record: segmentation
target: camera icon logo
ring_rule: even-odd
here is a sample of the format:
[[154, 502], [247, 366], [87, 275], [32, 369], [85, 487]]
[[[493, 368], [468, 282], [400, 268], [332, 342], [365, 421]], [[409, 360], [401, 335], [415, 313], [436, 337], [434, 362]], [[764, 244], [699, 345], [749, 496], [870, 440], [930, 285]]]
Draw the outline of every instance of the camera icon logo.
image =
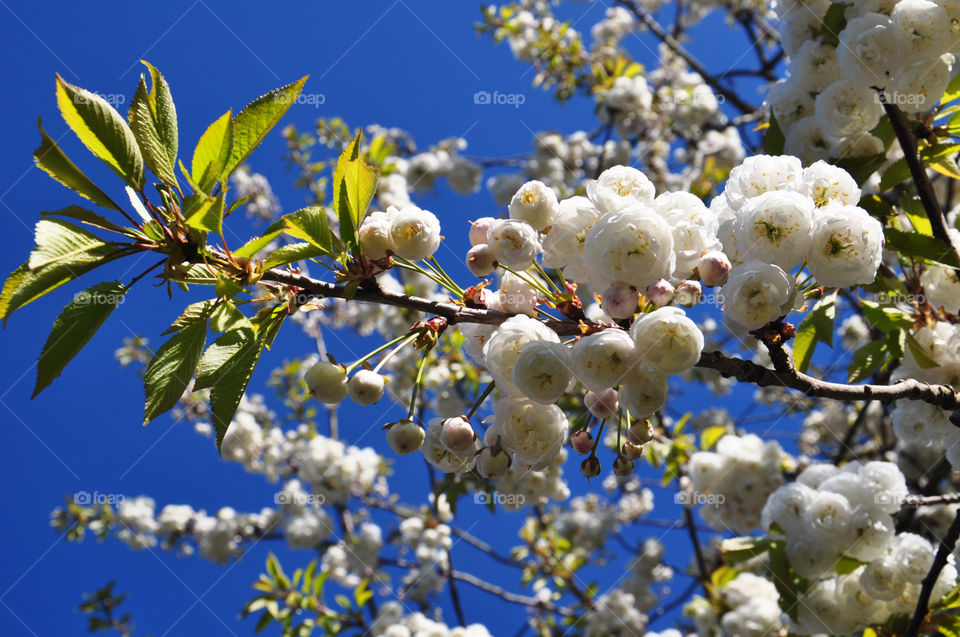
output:
[[487, 91], [482, 90], [474, 93], [474, 103], [483, 105], [492, 103], [492, 99], [491, 94]]

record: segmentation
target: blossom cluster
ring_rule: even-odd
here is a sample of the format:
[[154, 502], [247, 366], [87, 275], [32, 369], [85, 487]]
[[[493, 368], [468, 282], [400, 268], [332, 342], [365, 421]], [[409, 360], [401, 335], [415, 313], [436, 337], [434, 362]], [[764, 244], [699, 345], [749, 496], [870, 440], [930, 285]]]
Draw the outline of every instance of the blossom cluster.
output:
[[764, 441], [756, 435], [750, 434], [743, 436], [728, 434], [720, 438], [714, 451], [699, 451], [691, 455], [688, 464], [687, 473], [693, 496], [692, 502], [703, 501], [704, 505], [700, 510], [701, 516], [716, 530], [730, 529], [738, 533], [747, 533], [759, 526], [763, 504], [769, 495], [777, 490], [783, 483], [783, 470], [792, 460], [775, 441]]
[[789, 77], [771, 88], [767, 104], [785, 134], [786, 151], [810, 162], [820, 159], [865, 157], [882, 153], [885, 145], [873, 132], [883, 114], [882, 99], [909, 113], [931, 110], [939, 102], [951, 78], [957, 45], [953, 24], [960, 18], [960, 7], [948, 0], [894, 0], [843, 3], [843, 28], [836, 37], [826, 25], [825, 20], [832, 3], [827, 0], [779, 0], [776, 4], [784, 50], [790, 58]]
[[[868, 625], [884, 623], [892, 614], [909, 613], [915, 607], [921, 581], [928, 572], [935, 553], [929, 541], [912, 533], [896, 534], [892, 514], [899, 511], [907, 490], [903, 475], [893, 463], [875, 461], [864, 463], [853, 461], [840, 468], [826, 464], [814, 464], [802, 471], [794, 482], [780, 488], [769, 497], [763, 511], [763, 525], [766, 530], [786, 535], [786, 556], [797, 575], [817, 580], [806, 595], [798, 616], [797, 629], [800, 634], [851, 634]], [[931, 602], [939, 601], [953, 586], [958, 575], [952, 555], [934, 587]], [[847, 574], [835, 574], [838, 564], [845, 556], [862, 564]]]

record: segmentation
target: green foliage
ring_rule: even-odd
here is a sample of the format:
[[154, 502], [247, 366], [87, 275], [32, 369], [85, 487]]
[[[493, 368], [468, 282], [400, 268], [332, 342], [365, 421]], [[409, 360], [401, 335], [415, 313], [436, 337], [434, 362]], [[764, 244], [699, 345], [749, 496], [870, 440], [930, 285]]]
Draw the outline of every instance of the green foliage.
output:
[[796, 367], [802, 372], [806, 372], [809, 367], [817, 342], [822, 342], [833, 348], [833, 337], [836, 306], [836, 292], [822, 297], [803, 319], [797, 328], [794, 343], [793, 354]]
[[202, 192], [209, 193], [220, 181], [226, 169], [232, 153], [234, 134], [234, 124], [232, 116], [232, 110], [229, 110], [209, 126], [201, 137], [194, 151], [191, 166], [192, 180]]
[[133, 188], [139, 191], [143, 189], [144, 177], [144, 162], [134, 134], [122, 116], [105, 100], [94, 93], [68, 83], [57, 74], [57, 100], [60, 111], [65, 121], [87, 148]]
[[144, 76], [142, 74], [128, 113], [129, 123], [147, 166], [164, 184], [174, 188], [179, 188], [175, 174], [177, 162], [178, 136], [176, 112], [168, 86], [161, 74], [152, 66], [145, 62], [149, 69], [152, 79], [152, 87], [148, 92]]
[[229, 175], [241, 165], [297, 99], [308, 76], [305, 76], [295, 82], [272, 91], [256, 99], [241, 110], [233, 119], [233, 141], [230, 156], [223, 173]]
[[903, 256], [908, 258], [919, 259], [932, 264], [955, 268], [960, 268], [960, 263], [953, 248], [936, 238], [915, 232], [907, 232], [893, 228], [885, 228], [886, 248], [895, 250]]
[[49, 136], [42, 127], [42, 120], [38, 117], [38, 126], [41, 136], [41, 144], [33, 153], [35, 164], [55, 180], [87, 199], [103, 207], [120, 211], [121, 209], [72, 162]]
[[207, 327], [207, 317], [205, 315], [183, 327], [158, 349], [147, 368], [144, 380], [146, 400], [143, 424], [147, 424], [159, 415], [171, 409], [181, 397], [193, 375], [204, 347]]
[[126, 289], [119, 281], [112, 281], [98, 284], [77, 295], [63, 310], [55, 322], [41, 353], [37, 365], [37, 378], [33, 394], [34, 398], [55, 379], [59, 376], [64, 368], [82, 349], [123, 299]]

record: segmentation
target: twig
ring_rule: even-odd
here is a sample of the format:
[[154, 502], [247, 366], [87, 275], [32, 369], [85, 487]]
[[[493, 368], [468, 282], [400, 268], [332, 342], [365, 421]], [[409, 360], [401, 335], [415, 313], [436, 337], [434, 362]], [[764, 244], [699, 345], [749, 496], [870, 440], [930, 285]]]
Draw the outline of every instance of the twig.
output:
[[960, 503], [960, 493], [952, 493], [930, 496], [924, 496], [915, 494], [911, 494], [905, 497], [901, 505], [902, 508], [918, 508], [922, 506], [929, 506], [953, 504]]
[[699, 574], [698, 580], [708, 598], [712, 597], [709, 585], [709, 577], [704, 556], [691, 509], [689, 506], [683, 506], [685, 525], [688, 531], [694, 549], [695, 557]]
[[543, 608], [550, 612], [562, 615], [566, 617], [573, 614], [571, 610], [548, 601], [509, 592], [472, 574], [451, 569], [449, 576], [455, 579], [465, 582], [479, 589], [497, 596], [505, 601], [522, 605], [533, 608]]
[[934, 586], [954, 549], [960, 536], [960, 507], [958, 507], [955, 517], [945, 537], [940, 541], [936, 556], [930, 569], [922, 581], [921, 589], [916, 608], [910, 623], [904, 633], [902, 637], [916, 637], [922, 623], [928, 612], [930, 599]]

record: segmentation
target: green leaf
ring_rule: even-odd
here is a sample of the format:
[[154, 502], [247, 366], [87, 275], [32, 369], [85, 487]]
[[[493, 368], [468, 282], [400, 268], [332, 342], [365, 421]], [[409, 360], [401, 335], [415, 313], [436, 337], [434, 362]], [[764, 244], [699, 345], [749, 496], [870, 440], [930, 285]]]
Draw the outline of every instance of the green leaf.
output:
[[771, 114], [769, 118], [769, 125], [763, 139], [763, 148], [766, 153], [772, 155], [782, 155], [785, 143], [785, 137], [775, 117]]
[[368, 165], [361, 159], [354, 159], [345, 164], [343, 172], [343, 183], [340, 196], [345, 192], [349, 212], [355, 228], [359, 228], [369, 206], [376, 192], [379, 178], [379, 171], [375, 168]]
[[960, 97], [960, 76], [956, 76], [950, 81], [940, 101], [941, 104], [946, 104]]
[[229, 372], [231, 368], [228, 364], [230, 360], [245, 349], [256, 345], [256, 335], [253, 329], [237, 329], [224, 333], [219, 337], [208, 347], [199, 360], [194, 387], [197, 390], [208, 388], [212, 386], [225, 374]]
[[38, 127], [41, 134], [41, 144], [33, 153], [36, 165], [57, 181], [83, 197], [102, 207], [120, 211], [121, 209], [70, 160], [44, 130], [42, 126], [42, 120], [38, 118]]
[[142, 234], [130, 228], [125, 228], [118, 225], [98, 214], [79, 206], [69, 206], [58, 211], [42, 211], [41, 215], [45, 217], [62, 217], [74, 219], [95, 227], [106, 230], [129, 236], [135, 234], [142, 237]]
[[941, 366], [938, 362], [929, 356], [913, 334], [904, 329], [905, 340], [910, 352], [919, 366], [925, 369], [931, 369]]
[[[189, 214], [186, 218], [186, 224], [193, 228], [222, 234], [222, 225], [224, 212], [225, 190], [221, 190], [217, 197], [213, 198], [208, 198], [203, 201], [193, 210]], [[204, 197], [204, 194], [196, 194], [195, 197]]]
[[179, 401], [190, 381], [196, 368], [205, 343], [206, 329], [206, 319], [191, 323], [179, 331], [158, 349], [149, 364], [144, 377], [144, 383], [146, 398], [143, 425], [147, 424], [161, 414], [169, 410]]
[[920, 234], [928, 236], [933, 236], [932, 227], [931, 223], [924, 210], [923, 206], [918, 197], [906, 196], [902, 196], [898, 202], [901, 209], [909, 221], [914, 230]]
[[191, 166], [192, 179], [202, 191], [210, 193], [219, 181], [230, 159], [233, 147], [234, 129], [234, 123], [232, 117], [232, 109], [227, 112], [211, 124], [202, 135], [194, 151]]
[[714, 447], [721, 437], [722, 438], [727, 432], [727, 427], [723, 425], [718, 425], [714, 426], [708, 427], [701, 432], [701, 439], [700, 448], [705, 451]]
[[304, 84], [309, 76], [305, 76], [292, 84], [276, 89], [258, 98], [243, 108], [233, 119], [234, 131], [232, 151], [224, 172], [230, 174], [245, 161], [250, 154], [263, 140], [269, 132], [298, 98]]
[[32, 398], [36, 396], [61, 374], [66, 365], [79, 353], [122, 300], [127, 288], [117, 281], [98, 284], [80, 293], [64, 307], [54, 324], [48, 339], [44, 345], [37, 363], [37, 376]]
[[208, 300], [196, 302], [186, 307], [185, 309], [171, 325], [162, 335], [166, 335], [181, 331], [184, 328], [207, 319], [219, 303], [218, 299], [210, 299]]
[[28, 266], [32, 271], [55, 262], [68, 261], [84, 253], [108, 246], [101, 238], [83, 229], [63, 220], [55, 219], [42, 219], [35, 225], [35, 245], [28, 262]]
[[822, 342], [833, 348], [833, 337], [834, 329], [836, 292], [835, 292], [820, 299], [809, 313], [803, 318], [796, 331], [793, 352], [795, 365], [802, 372], [806, 372], [809, 367], [817, 342]]
[[308, 243], [297, 243], [283, 246], [271, 253], [263, 262], [263, 269], [266, 270], [296, 262], [327, 255], [328, 253], [319, 248]]
[[273, 234], [278, 228], [282, 228], [286, 234], [305, 241], [329, 254], [332, 250], [333, 239], [329, 226], [327, 214], [324, 208], [317, 206], [310, 206], [284, 216], [266, 229], [265, 235]]
[[960, 263], [953, 248], [933, 236], [927, 236], [914, 232], [906, 232], [893, 228], [885, 228], [886, 247], [896, 251], [905, 257], [919, 259], [939, 265], [956, 269], [960, 267]]
[[729, 539], [723, 540], [720, 545], [720, 551], [723, 556], [725, 563], [734, 564], [745, 561], [766, 553], [770, 549], [772, 542], [768, 538], [745, 537], [735, 537]]
[[358, 132], [352, 142], [346, 146], [338, 158], [333, 179], [333, 204], [337, 211], [340, 227], [340, 238], [355, 252], [359, 247], [357, 231], [358, 227], [350, 210], [350, 197], [345, 190], [347, 165], [359, 158], [359, 149], [362, 132]]
[[157, 126], [157, 130], [166, 150], [166, 154], [170, 161], [171, 168], [177, 164], [178, 144], [178, 131], [177, 114], [168, 83], [159, 71], [148, 62], [140, 60], [148, 69], [151, 75], [151, 89], [149, 94], [150, 104]]
[[70, 84], [57, 75], [57, 103], [65, 121], [89, 150], [138, 191], [142, 189], [144, 181], [144, 168], [143, 159], [133, 133], [122, 116], [105, 100], [94, 93]]
[[835, 573], [843, 575], [848, 574], [856, 570], [861, 566], [865, 565], [867, 563], [845, 555], [842, 555], [837, 561], [833, 569]]
[[845, 9], [847, 5], [841, 2], [836, 2], [831, 4], [824, 17], [822, 23], [823, 25], [820, 34], [823, 42], [836, 47], [839, 43], [839, 33], [846, 27]]
[[886, 341], [873, 341], [856, 350], [853, 355], [852, 361], [848, 368], [848, 383], [857, 383], [871, 376], [875, 371], [879, 369], [884, 362], [888, 351], [888, 345]]
[[155, 110], [152, 104], [146, 85], [145, 78], [141, 74], [138, 86], [128, 112], [128, 118], [130, 126], [146, 164], [161, 182], [172, 187], [179, 186], [175, 175], [176, 157], [168, 155], [168, 148], [161, 136]]
[[241, 247], [233, 251], [234, 257], [242, 257], [249, 258], [256, 255], [278, 236], [284, 232], [284, 227], [281, 219], [269, 226], [262, 236], [252, 238]]
[[914, 319], [904, 311], [894, 306], [882, 306], [877, 303], [864, 300], [862, 304], [865, 318], [875, 327], [885, 333], [889, 333], [914, 324]]
[[245, 315], [230, 301], [224, 301], [216, 306], [210, 317], [210, 328], [215, 332], [221, 333], [242, 328], [254, 329], [253, 325]]
[[13, 312], [62, 285], [101, 265], [120, 257], [113, 246], [103, 246], [77, 255], [70, 259], [61, 261], [33, 270], [25, 263], [15, 270], [5, 282], [0, 297], [0, 312], [4, 325]]
[[[936, 169], [939, 165], [941, 170], [948, 170], [951, 161], [955, 165], [953, 158], [960, 150], [960, 144], [947, 145], [938, 144], [922, 148], [918, 153], [924, 166]], [[880, 190], [883, 191], [902, 183], [911, 177], [910, 170], [905, 158], [901, 158], [885, 170], [880, 180]]]
[[[255, 338], [239, 348], [231, 357], [218, 368], [215, 380], [210, 393], [210, 406], [212, 419], [216, 432], [217, 449], [219, 450], [224, 437], [258, 362], [263, 349], [267, 343], [269, 328], [262, 328]], [[251, 334], [244, 330], [236, 330], [227, 333], [223, 338], [230, 335]]]

